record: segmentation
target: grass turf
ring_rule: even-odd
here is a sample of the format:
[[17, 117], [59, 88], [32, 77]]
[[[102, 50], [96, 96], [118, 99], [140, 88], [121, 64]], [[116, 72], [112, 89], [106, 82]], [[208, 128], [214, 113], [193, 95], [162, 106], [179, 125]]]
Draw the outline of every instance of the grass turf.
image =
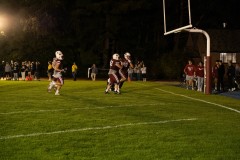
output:
[[99, 160], [107, 159], [112, 160], [146, 160], [169, 159], [240, 159], [240, 109], [239, 100], [229, 98], [217, 95], [207, 95], [194, 91], [187, 90], [175, 86], [169, 82], [126, 82], [123, 87], [121, 95], [116, 95], [112, 93], [108, 95], [103, 94], [106, 86], [106, 81], [95, 81], [95, 82], [83, 80], [76, 81], [66, 80], [61, 92], [61, 96], [55, 96], [54, 93], [47, 93], [46, 89], [48, 85], [48, 81], [34, 81], [30, 82], [16, 81], [0, 81], [0, 123], [1, 127], [0, 134], [0, 160], [33, 159], [40, 160], [71, 159], [86, 160], [90, 159]]

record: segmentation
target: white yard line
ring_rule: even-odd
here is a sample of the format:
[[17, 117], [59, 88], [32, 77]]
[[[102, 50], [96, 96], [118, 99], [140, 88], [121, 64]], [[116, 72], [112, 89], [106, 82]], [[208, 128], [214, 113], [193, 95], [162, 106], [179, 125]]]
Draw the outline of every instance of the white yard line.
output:
[[[179, 94], [169, 91], [158, 88], [154, 88], [157, 90], [167, 93], [174, 95], [183, 97], [189, 99], [193, 100], [198, 101], [209, 104], [223, 108], [227, 109], [228, 110], [234, 111], [235, 112], [240, 113], [240, 110], [239, 110], [229, 107], [219, 104], [215, 103], [200, 99], [191, 97], [185, 95]], [[136, 83], [144, 86], [148, 86], [149, 85], [138, 83]]]
[[58, 131], [50, 132], [42, 132], [27, 134], [16, 135], [8, 136], [0, 136], [0, 140], [5, 140], [17, 138], [35, 137], [45, 135], [49, 135], [60, 134], [69, 133], [85, 131], [96, 130], [104, 130], [108, 129], [119, 128], [131, 126], [147, 125], [156, 124], [161, 124], [173, 122], [190, 121], [198, 120], [195, 118], [191, 118], [189, 119], [185, 119], [167, 120], [163, 121], [147, 122], [132, 123], [116, 125], [112, 126], [94, 127], [86, 128], [74, 129]]

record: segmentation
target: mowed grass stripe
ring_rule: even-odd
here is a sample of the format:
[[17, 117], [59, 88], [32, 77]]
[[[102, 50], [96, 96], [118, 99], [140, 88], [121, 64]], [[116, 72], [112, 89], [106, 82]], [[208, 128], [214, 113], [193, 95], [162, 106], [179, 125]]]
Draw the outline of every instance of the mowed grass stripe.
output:
[[12, 112], [0, 113], [0, 115], [4, 115], [19, 114], [37, 113], [48, 112], [56, 112], [63, 111], [80, 110], [88, 110], [99, 109], [116, 108], [126, 107], [141, 106], [154, 106], [167, 105], [164, 103], [156, 103], [154, 104], [145, 104], [133, 105], [133, 104], [131, 105], [111, 106], [95, 107], [97, 106], [87, 107], [77, 108], [61, 109], [57, 109], [41, 110], [32, 110], [18, 111]]
[[128, 127], [133, 126], [146, 125], [157, 124], [161, 124], [173, 122], [190, 121], [198, 120], [195, 118], [191, 118], [189, 119], [185, 119], [167, 120], [164, 121], [148, 122], [130, 123], [126, 124], [121, 124], [113, 126], [96, 127], [88, 128], [73, 129], [61, 131], [57, 131], [45, 133], [34, 133], [22, 135], [18, 135], [6, 136], [0, 137], [0, 140], [4, 140], [16, 138], [33, 137], [37, 136], [46, 135], [60, 134], [65, 133], [78, 132], [82, 131], [97, 130], [101, 130], [117, 128]]
[[[156, 88], [175, 93], [224, 105], [238, 110], [239, 101], [232, 99], [216, 95], [207, 96], [201, 93], [187, 90], [161, 82], [126, 82], [122, 90], [122, 95], [105, 95], [104, 92], [106, 85], [106, 81], [98, 81], [94, 82], [88, 81], [73, 81], [67, 80], [62, 89], [61, 96], [55, 96], [54, 93], [46, 93], [47, 82], [12, 83], [8, 82], [10, 88], [1, 86], [0, 96], [3, 101], [0, 108], [0, 113], [6, 113], [22, 111], [45, 111], [47, 112], [25, 113], [19, 113], [7, 115], [0, 115], [0, 137], [9, 139], [0, 139], [0, 159], [16, 160], [37, 159], [49, 159], [53, 160], [62, 159], [79, 159], [83, 160], [92, 159], [98, 160], [107, 159], [116, 160], [125, 159], [138, 160], [142, 159], [146, 160], [165, 159], [237, 159], [240, 155], [239, 149], [240, 143], [235, 143], [240, 141], [240, 130], [239, 128], [240, 118], [238, 113], [198, 101], [156, 90]], [[161, 122], [166, 121], [185, 119], [190, 119], [194, 117], [196, 120], [192, 121], [183, 121], [161, 124]], [[128, 106], [126, 107], [111, 107], [109, 106]], [[138, 84], [148, 84], [144, 86]], [[144, 124], [149, 122], [154, 124]], [[14, 104], [13, 101], [19, 101]], [[50, 110], [59, 110], [53, 112]], [[14, 138], [9, 136], [18, 136]]]

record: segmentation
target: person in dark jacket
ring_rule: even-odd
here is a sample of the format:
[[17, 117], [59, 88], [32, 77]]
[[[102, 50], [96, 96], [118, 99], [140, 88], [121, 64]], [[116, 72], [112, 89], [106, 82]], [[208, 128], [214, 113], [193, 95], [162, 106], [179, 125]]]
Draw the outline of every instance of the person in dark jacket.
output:
[[225, 88], [224, 83], [225, 68], [222, 62], [222, 60], [219, 60], [218, 76], [217, 87], [217, 91], [219, 92], [220, 91], [224, 92], [224, 86]]
[[235, 67], [233, 66], [231, 61], [228, 62], [227, 73], [228, 81], [229, 89], [227, 90], [232, 91], [236, 90], [235, 89], [234, 84], [235, 71]]
[[3, 60], [0, 64], [0, 81], [2, 79], [3, 80], [4, 79], [5, 69], [5, 62]]

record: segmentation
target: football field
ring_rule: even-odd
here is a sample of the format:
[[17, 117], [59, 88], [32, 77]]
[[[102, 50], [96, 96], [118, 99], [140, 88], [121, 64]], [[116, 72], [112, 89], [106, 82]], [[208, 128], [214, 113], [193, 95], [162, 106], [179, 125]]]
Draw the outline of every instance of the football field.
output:
[[194, 91], [184, 89], [176, 86], [174, 82], [140, 82], [134, 81], [125, 83], [122, 89], [122, 94], [118, 95], [113, 93], [105, 94], [106, 81], [101, 81], [79, 80], [78, 81], [66, 80], [61, 92], [61, 96], [55, 96], [53, 91], [50, 93], [47, 92], [48, 81], [0, 81], [0, 160], [7, 160], [124, 160], [164, 160], [173, 159], [180, 160], [191, 159], [198, 160], [223, 159], [240, 159], [240, 101], [235, 99], [218, 95], [207, 95]]

